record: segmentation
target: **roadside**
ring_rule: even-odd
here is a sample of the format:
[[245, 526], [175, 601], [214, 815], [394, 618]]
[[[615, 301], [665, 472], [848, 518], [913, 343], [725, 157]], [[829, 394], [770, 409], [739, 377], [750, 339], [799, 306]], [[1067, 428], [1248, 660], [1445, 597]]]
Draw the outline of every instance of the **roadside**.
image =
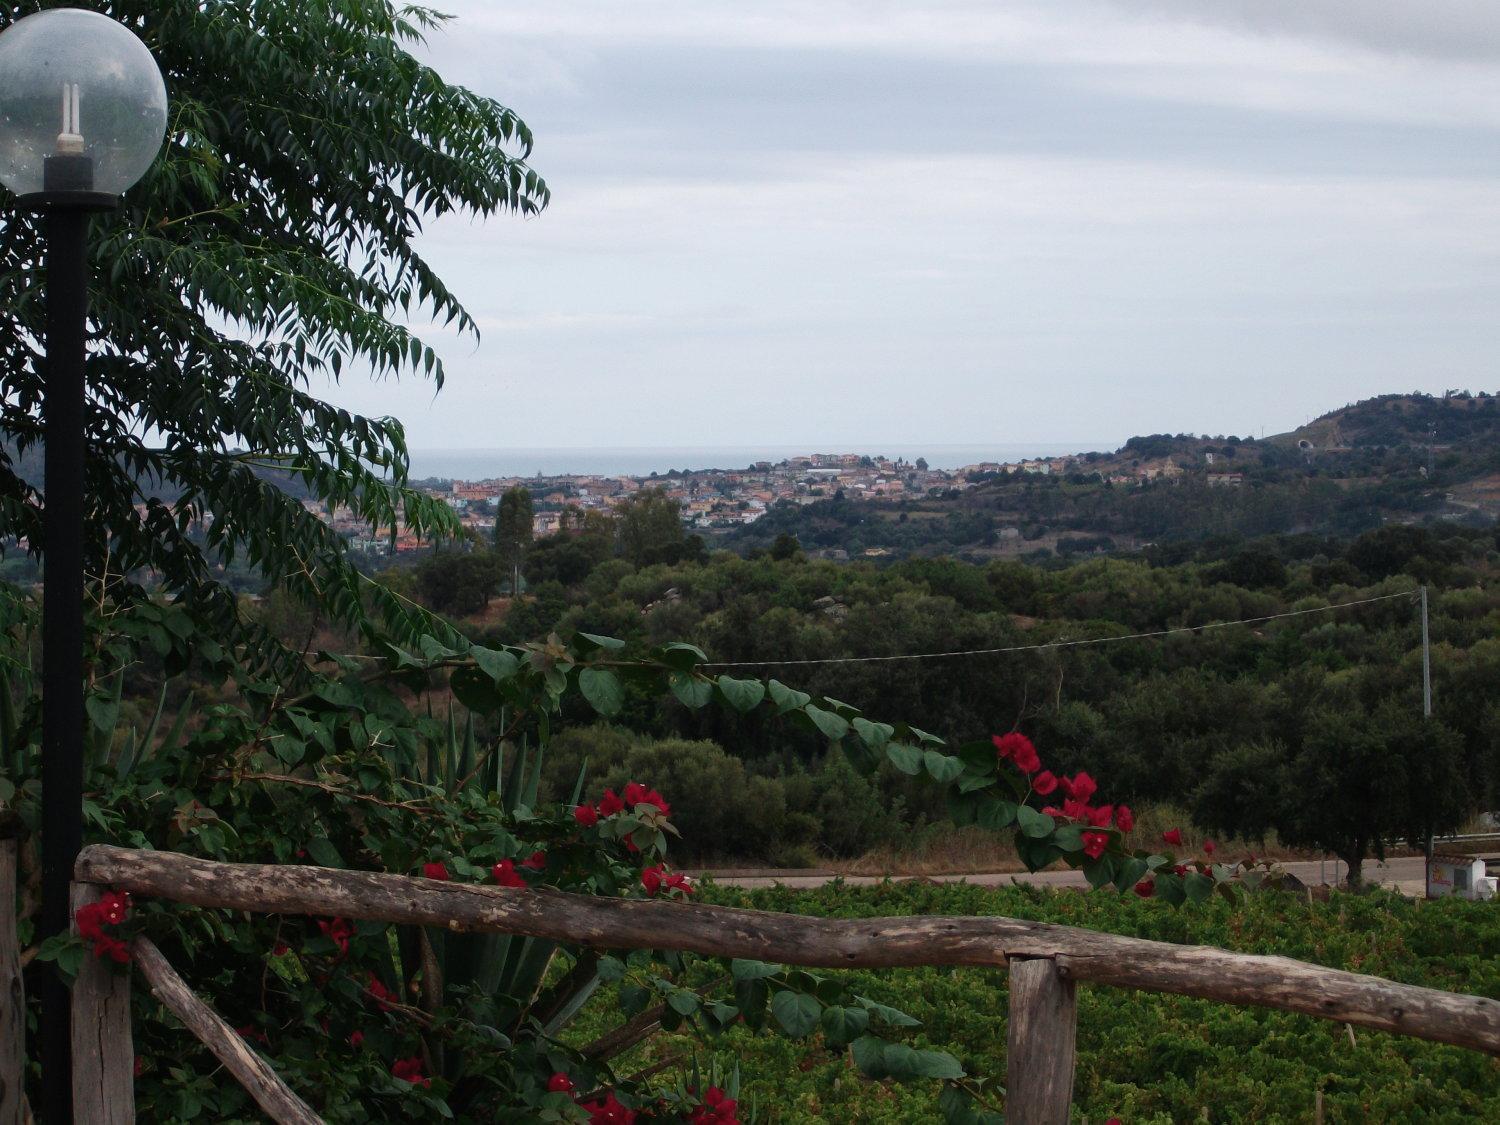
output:
[[[710, 877], [719, 885], [753, 888], [779, 885], [800, 889], [819, 887], [840, 879], [848, 885], [873, 885], [887, 880], [898, 881], [920, 879], [938, 883], [966, 882], [981, 886], [1005, 886], [1013, 883], [1041, 886], [1086, 888], [1088, 884], [1080, 870], [1058, 870], [1030, 873], [1023, 871], [1003, 871], [931, 875], [894, 873], [881, 875], [856, 875], [827, 870], [728, 869], [721, 871], [698, 872], [698, 877]], [[1425, 893], [1425, 861], [1421, 855], [1389, 857], [1385, 862], [1366, 861], [1364, 872], [1366, 883], [1389, 888], [1407, 896], [1419, 897]], [[1300, 860], [1281, 863], [1282, 868], [1309, 886], [1336, 885], [1345, 875], [1345, 866], [1332, 860]]]

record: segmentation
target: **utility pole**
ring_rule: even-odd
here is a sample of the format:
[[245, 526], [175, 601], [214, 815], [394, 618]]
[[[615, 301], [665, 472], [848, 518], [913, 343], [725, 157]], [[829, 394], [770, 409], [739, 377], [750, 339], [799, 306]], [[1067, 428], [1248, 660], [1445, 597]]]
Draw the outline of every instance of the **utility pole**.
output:
[[[1428, 601], [1428, 587], [1424, 584], [1420, 589], [1423, 695], [1423, 712], [1424, 720], [1430, 720], [1432, 713], [1432, 704], [1430, 670], [1430, 651]], [[1433, 831], [1429, 823], [1425, 842], [1424, 887], [1425, 897], [1433, 859]]]

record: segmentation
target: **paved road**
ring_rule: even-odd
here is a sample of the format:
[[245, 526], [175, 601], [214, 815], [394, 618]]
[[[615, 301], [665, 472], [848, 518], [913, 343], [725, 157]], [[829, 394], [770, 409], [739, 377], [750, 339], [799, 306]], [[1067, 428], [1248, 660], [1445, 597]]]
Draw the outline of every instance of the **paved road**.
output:
[[[1088, 885], [1081, 872], [1070, 870], [1055, 870], [1037, 873], [1015, 872], [925, 876], [843, 876], [844, 882], [850, 885], [874, 885], [887, 879], [926, 878], [936, 882], [964, 882], [984, 886], [1006, 886], [1013, 882], [1045, 886], [1084, 887]], [[1421, 856], [1391, 858], [1384, 865], [1368, 860], [1364, 869], [1365, 881], [1390, 887], [1408, 895], [1424, 894], [1424, 860]], [[829, 873], [797, 874], [789, 871], [741, 876], [714, 876], [718, 884], [754, 888], [779, 884], [792, 888], [815, 888], [839, 877]], [[1347, 874], [1344, 865], [1328, 861], [1295, 861], [1282, 864], [1283, 868], [1311, 887], [1340, 880]]]

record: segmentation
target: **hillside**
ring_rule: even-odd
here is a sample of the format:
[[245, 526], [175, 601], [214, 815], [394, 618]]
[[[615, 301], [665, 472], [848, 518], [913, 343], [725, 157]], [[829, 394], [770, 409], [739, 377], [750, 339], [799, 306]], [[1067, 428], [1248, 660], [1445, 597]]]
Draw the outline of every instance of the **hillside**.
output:
[[1158, 434], [1133, 437], [1117, 450], [1091, 452], [1031, 465], [975, 468], [961, 486], [899, 501], [857, 501], [839, 498], [804, 506], [783, 504], [729, 538], [728, 544], [744, 551], [771, 546], [780, 535], [792, 535], [809, 551], [867, 557], [962, 554], [978, 557], [1075, 555], [1214, 538], [1293, 534], [1345, 537], [1391, 522], [1459, 521], [1484, 524], [1500, 518], [1500, 397], [1463, 394], [1440, 398], [1418, 394], [1381, 396], [1330, 412], [1303, 427], [1265, 438]]

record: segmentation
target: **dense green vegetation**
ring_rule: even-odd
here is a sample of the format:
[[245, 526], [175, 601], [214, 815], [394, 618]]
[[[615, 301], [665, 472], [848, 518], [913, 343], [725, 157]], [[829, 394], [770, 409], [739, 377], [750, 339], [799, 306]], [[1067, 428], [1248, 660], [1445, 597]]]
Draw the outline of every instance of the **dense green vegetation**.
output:
[[[1085, 986], [1080, 990], [1075, 1113], [1097, 1122], [1115, 1115], [1132, 1124], [1192, 1121], [1309, 1121], [1320, 1089], [1329, 1122], [1494, 1120], [1500, 1113], [1500, 1074], [1493, 1061], [1474, 1052], [1361, 1030], [1352, 1039], [1340, 1024], [1165, 995]], [[1500, 917], [1492, 904], [1446, 900], [1418, 904], [1392, 896], [1335, 896], [1329, 904], [1272, 891], [1233, 907], [1217, 901], [1193, 910], [1175, 910], [1159, 902], [1087, 893], [906, 883], [865, 888], [836, 885], [814, 891], [710, 889], [707, 898], [714, 902], [837, 917], [915, 914], [1003, 915], [1048, 921], [1165, 941], [1215, 945], [1246, 952], [1274, 953], [1418, 984], [1500, 998]], [[720, 1050], [737, 1061], [746, 1079], [742, 1101], [756, 1105], [764, 1122], [906, 1122], [937, 1119], [936, 1090], [871, 1083], [849, 1067], [846, 1053], [819, 1042], [792, 1042], [734, 1031]], [[976, 1077], [1004, 1085], [1007, 975], [990, 970], [926, 968], [849, 972], [854, 991], [900, 1008], [922, 1021], [918, 1041], [953, 1052]], [[664, 1038], [626, 1061], [641, 1065], [690, 1045]]]
[[[1492, 694], [1500, 675], [1500, 562], [1494, 531], [1392, 526], [1348, 542], [1310, 537], [1216, 542], [1148, 558], [1095, 560], [1047, 570], [1002, 560], [981, 567], [946, 559], [908, 560], [888, 567], [718, 553], [705, 561], [634, 567], [596, 536], [592, 566], [562, 579], [535, 573], [530, 597], [512, 606], [497, 632], [505, 641], [579, 630], [624, 637], [634, 651], [678, 637], [700, 645], [714, 661], [749, 662], [738, 675], [776, 675], [873, 712], [899, 714], [965, 741], [1018, 726], [1052, 751], [1062, 770], [1085, 769], [1108, 782], [1115, 799], [1187, 803], [1204, 826], [1254, 837], [1265, 832], [1356, 861], [1387, 839], [1449, 828], [1500, 798], [1500, 708]], [[767, 807], [788, 809], [784, 841], [835, 855], [878, 845], [893, 819], [905, 829], [943, 817], [944, 807], [888, 763], [871, 779], [844, 777], [820, 739], [721, 714], [691, 712], [674, 701], [631, 693], [617, 721], [641, 736], [710, 741], [676, 751], [737, 792], [758, 776], [780, 781]], [[1420, 620], [1414, 599], [1396, 597], [1348, 609], [1225, 628], [1201, 628], [1416, 590], [1430, 584], [1435, 720], [1421, 723]], [[807, 839], [799, 813], [829, 824], [830, 790], [852, 807], [886, 809], [862, 837], [828, 830]], [[1023, 651], [916, 661], [788, 665], [783, 662], [1014, 647]], [[1068, 642], [1164, 631], [1174, 634], [1075, 646]], [[539, 545], [532, 558], [574, 549], [577, 539]], [[603, 761], [624, 760], [616, 744], [604, 740]], [[745, 844], [751, 853], [769, 859], [775, 849]]]

